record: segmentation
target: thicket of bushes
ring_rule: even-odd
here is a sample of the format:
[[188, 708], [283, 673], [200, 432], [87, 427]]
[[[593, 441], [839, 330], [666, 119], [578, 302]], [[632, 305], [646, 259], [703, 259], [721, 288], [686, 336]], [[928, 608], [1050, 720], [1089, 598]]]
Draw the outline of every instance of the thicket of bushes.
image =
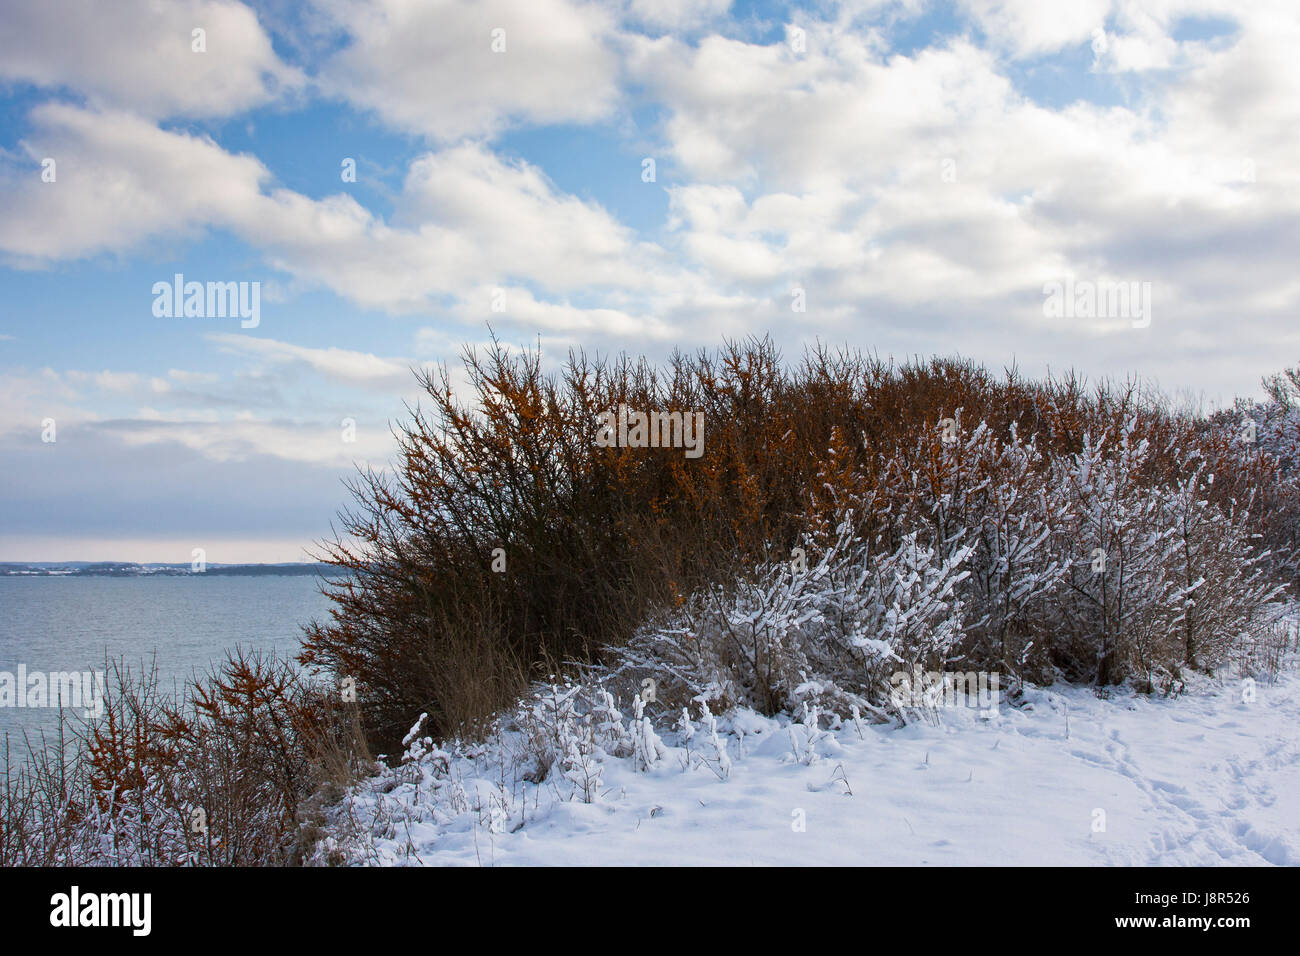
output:
[[[466, 354], [469, 395], [454, 395], [446, 373], [423, 377], [429, 404], [411, 409], [394, 472], [362, 474], [353, 487], [356, 503], [324, 557], [347, 575], [329, 588], [333, 619], [310, 627], [302, 661], [357, 680], [370, 738], [389, 753], [422, 711], [436, 735], [466, 734], [566, 661], [636, 662], [664, 672], [673, 653], [664, 636], [687, 631], [718, 635], [714, 648], [692, 646], [699, 680], [723, 684], [765, 710], [787, 705], [799, 681], [820, 674], [866, 702], [879, 703], [879, 668], [865, 667], [851, 640], [837, 651], [818, 631], [737, 637], [734, 618], [750, 591], [775, 586], [798, 546], [813, 570], [828, 560], [842, 580], [874, 575], [876, 590], [840, 587], [838, 598], [858, 601], [859, 611], [838, 610], [840, 639], [889, 626], [891, 608], [920, 598], [900, 592], [897, 574], [913, 574], [912, 590], [947, 574], [951, 587], [925, 617], [934, 633], [907, 646], [912, 657], [1044, 681], [1058, 676], [1106, 684], [1134, 677], [1142, 687], [1172, 685], [1188, 667], [1215, 668], [1239, 632], [1264, 624], [1263, 610], [1292, 572], [1300, 503], [1281, 437], [1295, 432], [1295, 417], [1272, 402], [1204, 418], [1178, 411], [1134, 383], [1087, 388], [1078, 378], [1029, 382], [1011, 370], [999, 376], [960, 358], [898, 363], [855, 352], [813, 349], [791, 367], [767, 339], [728, 344], [716, 353], [676, 354], [665, 366], [573, 356], [560, 374], [546, 376], [536, 352]], [[705, 452], [696, 460], [673, 448], [597, 447], [598, 414], [622, 404], [637, 410], [704, 412]], [[1248, 435], [1241, 417], [1252, 412], [1262, 426]]]
[[[997, 672], [1012, 681], [1049, 682], [1057, 676], [1106, 684], [1129, 677], [1140, 690], [1173, 690], [1193, 667], [1212, 671], [1227, 662], [1237, 647], [1264, 634], [1275, 620], [1283, 587], [1275, 580], [1239, 506], [1212, 504], [1202, 463], [1193, 461], [1170, 483], [1141, 483], [1135, 477], [1152, 452], [1126, 428], [1113, 455], [1088, 440], [1081, 452], [1044, 463], [1035, 447], [1013, 434], [1000, 443], [983, 424], [963, 443], [954, 443], [938, 486], [900, 478], [862, 492], [850, 476], [820, 485], [835, 508], [809, 514], [810, 531], [795, 560], [760, 565], [753, 573], [706, 589], [611, 652], [619, 675], [656, 680], [658, 696], [673, 709], [698, 698], [792, 713], [811, 702], [843, 717], [858, 709], [886, 717], [893, 674], [950, 670]], [[890, 529], [903, 529], [896, 545], [890, 541]]]

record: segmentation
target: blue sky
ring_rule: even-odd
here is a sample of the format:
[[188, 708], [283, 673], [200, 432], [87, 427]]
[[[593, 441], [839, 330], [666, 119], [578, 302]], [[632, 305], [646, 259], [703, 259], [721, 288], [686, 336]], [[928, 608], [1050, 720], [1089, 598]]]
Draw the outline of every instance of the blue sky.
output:
[[[1300, 232], [1300, 73], [1294, 61], [1300, 18], [1292, 2], [1082, 0], [1068, 5], [992, 0], [788, 4], [671, 0], [420, 0], [280, 2], [54, 0], [8, 8], [0, 41], [0, 411], [0, 560], [185, 560], [200, 546], [211, 561], [300, 560], [347, 499], [341, 482], [359, 462], [382, 468], [392, 451], [389, 424], [415, 396], [410, 367], [448, 360], [495, 329], [507, 343], [540, 343], [553, 363], [572, 347], [662, 355], [751, 333], [770, 333], [791, 355], [818, 338], [899, 355], [960, 352], [998, 367], [1014, 361], [1030, 374], [1073, 367], [1091, 377], [1138, 375], [1175, 394], [1222, 405], [1297, 358]], [[192, 281], [260, 284], [260, 319], [155, 316], [153, 287], [179, 273]], [[1044, 313], [1044, 285], [1068, 278], [1084, 283], [1150, 283], [1149, 322], [1118, 314], [1053, 319]], [[803, 289], [807, 311], [791, 310], [793, 289]]]

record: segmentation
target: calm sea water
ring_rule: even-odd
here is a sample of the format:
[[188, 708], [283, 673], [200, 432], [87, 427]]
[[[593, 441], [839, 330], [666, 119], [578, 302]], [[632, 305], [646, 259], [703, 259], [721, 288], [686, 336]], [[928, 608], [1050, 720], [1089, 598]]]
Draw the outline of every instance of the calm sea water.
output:
[[[239, 577], [194, 575], [139, 577], [0, 577], [0, 670], [16, 674], [19, 663], [31, 671], [103, 671], [105, 659], [123, 659], [136, 673], [156, 660], [161, 687], [167, 689], [224, 658], [225, 651], [237, 646], [292, 655], [300, 648], [301, 626], [314, 618], [326, 620], [330, 602], [318, 592], [319, 580], [312, 575]], [[23, 730], [34, 735], [57, 727], [58, 709], [0, 707], [0, 759], [3, 763], [3, 737], [8, 732], [12, 748], [22, 748]]]

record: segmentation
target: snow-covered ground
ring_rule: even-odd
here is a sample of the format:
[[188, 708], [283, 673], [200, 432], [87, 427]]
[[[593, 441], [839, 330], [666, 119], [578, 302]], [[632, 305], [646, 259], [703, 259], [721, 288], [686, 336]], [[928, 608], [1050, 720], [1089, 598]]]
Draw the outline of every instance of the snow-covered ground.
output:
[[469, 754], [434, 754], [364, 782], [335, 816], [339, 839], [326, 842], [336, 861], [406, 865], [1002, 865], [1240, 865], [1300, 865], [1300, 677], [1293, 669], [1247, 693], [1243, 681], [1198, 679], [1176, 700], [1119, 693], [1101, 700], [1088, 688], [1029, 689], [1015, 705], [1005, 701], [990, 720], [967, 708], [942, 708], [939, 726], [917, 721], [902, 729], [849, 722], [817, 739], [810, 757], [804, 724], [742, 712], [717, 721], [730, 772], [720, 759], [706, 726], [696, 723], [689, 761], [677, 734], [657, 725], [664, 747], [654, 765], [642, 770], [636, 756], [613, 757], [599, 750], [590, 762], [602, 776], [591, 803], [583, 802], [582, 771], [564, 771], [559, 762], [539, 784], [522, 779], [528, 760], [500, 759], [504, 751], [526, 752], [520, 732], [509, 732]]

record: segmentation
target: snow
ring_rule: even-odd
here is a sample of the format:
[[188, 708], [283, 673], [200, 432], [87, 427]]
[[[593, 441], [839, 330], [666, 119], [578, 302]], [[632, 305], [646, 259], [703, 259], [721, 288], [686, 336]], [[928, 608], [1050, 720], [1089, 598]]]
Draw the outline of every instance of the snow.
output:
[[1300, 865], [1300, 674], [1285, 669], [1273, 683], [1199, 677], [1177, 699], [1139, 695], [1117, 688], [1107, 700], [1085, 687], [1028, 688], [1015, 703], [1004, 699], [991, 719], [963, 707], [941, 708], [939, 725], [917, 722], [902, 728], [847, 720], [837, 729], [817, 728], [816, 709], [794, 721], [738, 710], [716, 718], [721, 755], [712, 740], [709, 717], [695, 723], [693, 740], [671, 729], [681, 713], [664, 714], [655, 727], [664, 752], [649, 765], [634, 755], [616, 756], [590, 746], [590, 735], [561, 743], [570, 755], [588, 754], [599, 777], [591, 803], [559, 762], [539, 784], [524, 779], [528, 735], [520, 724], [478, 747], [415, 748], [410, 764], [363, 781], [333, 813], [334, 835], [318, 848], [318, 861], [397, 865]]

